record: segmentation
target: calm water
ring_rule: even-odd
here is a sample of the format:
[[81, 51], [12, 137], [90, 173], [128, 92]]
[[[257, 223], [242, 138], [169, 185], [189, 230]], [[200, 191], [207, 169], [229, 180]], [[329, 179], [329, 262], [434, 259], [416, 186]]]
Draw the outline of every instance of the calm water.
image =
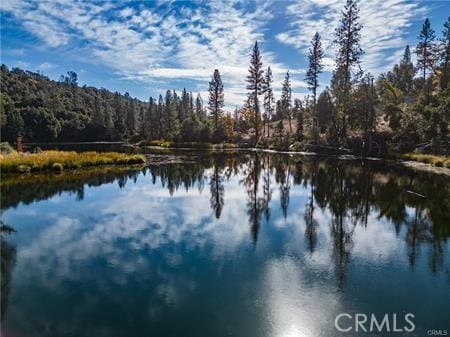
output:
[[[339, 313], [397, 314], [400, 327], [404, 325], [403, 314], [413, 312], [416, 332], [407, 336], [425, 336], [428, 329], [450, 329], [450, 181], [448, 177], [410, 171], [404, 168], [375, 162], [321, 159], [250, 153], [246, 154], [200, 155], [186, 153], [181, 156], [155, 156], [151, 165], [143, 170], [67, 174], [60, 176], [40, 176], [33, 180], [23, 178], [18, 183], [2, 179], [2, 222], [13, 228], [15, 232], [2, 231], [1, 263], [2, 331], [3, 336], [332, 336], [340, 336], [334, 325], [334, 319]], [[352, 332], [345, 336], [368, 336], [372, 334]]]

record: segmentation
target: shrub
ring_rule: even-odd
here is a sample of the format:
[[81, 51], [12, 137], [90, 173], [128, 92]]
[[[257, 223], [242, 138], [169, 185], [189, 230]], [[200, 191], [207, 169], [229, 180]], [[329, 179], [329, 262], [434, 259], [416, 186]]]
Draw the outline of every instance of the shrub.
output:
[[15, 151], [11, 145], [7, 142], [1, 142], [0, 145], [0, 153], [5, 154], [9, 154], [15, 152]]
[[52, 166], [52, 171], [58, 172], [62, 172], [64, 168], [62, 164], [60, 163], [54, 163]]
[[19, 153], [15, 152], [5, 155], [0, 155], [0, 167], [3, 173], [22, 173], [32, 171], [34, 172], [47, 170], [60, 172], [64, 169], [74, 169], [82, 167], [86, 167], [116, 164], [145, 164], [145, 157], [141, 155], [134, 155], [121, 153], [107, 152], [103, 153], [89, 152], [78, 153], [74, 151], [44, 151], [40, 153]]
[[145, 163], [145, 159], [141, 156], [134, 156], [128, 159], [128, 163], [133, 164], [143, 164]]
[[43, 167], [42, 166], [37, 164], [33, 164], [31, 167], [31, 171], [34, 172], [42, 171], [43, 169]]
[[236, 147], [238, 146], [234, 143], [224, 143], [223, 146], [223, 148], [230, 149], [238, 148]]
[[31, 171], [31, 167], [27, 165], [18, 165], [17, 167], [17, 171], [20, 173], [27, 173]]
[[289, 150], [292, 151], [305, 151], [305, 147], [303, 143], [298, 141], [295, 141], [294, 143], [289, 146]]
[[432, 163], [432, 158], [427, 157], [423, 156], [421, 157], [419, 157], [419, 161], [424, 163], [428, 163], [428, 164]]

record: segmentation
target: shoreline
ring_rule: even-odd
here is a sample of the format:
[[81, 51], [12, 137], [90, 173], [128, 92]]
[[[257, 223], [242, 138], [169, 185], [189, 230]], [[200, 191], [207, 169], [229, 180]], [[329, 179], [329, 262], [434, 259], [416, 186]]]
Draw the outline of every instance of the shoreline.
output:
[[421, 171], [425, 171], [437, 174], [446, 175], [450, 177], [450, 169], [445, 167], [438, 167], [432, 164], [419, 162], [417, 161], [399, 160], [399, 161], [402, 165], [412, 169]]
[[359, 160], [380, 161], [384, 161], [388, 163], [395, 163], [415, 170], [431, 172], [437, 174], [446, 175], [450, 177], [450, 168], [442, 167], [438, 167], [430, 163], [426, 163], [398, 158], [393, 159], [376, 157], [364, 157], [351, 154], [327, 154], [315, 152], [297, 151], [283, 151], [259, 148], [244, 148], [240, 147], [232, 148], [190, 148], [184, 147], [180, 148], [172, 147], [148, 146], [142, 147], [129, 144], [134, 147], [139, 148], [143, 148], [159, 150], [176, 151], [195, 151], [218, 152], [240, 151], [241, 152], [256, 152], [291, 155], [297, 155], [311, 157], [323, 157], [336, 158], [340, 160]]
[[[392, 163], [396, 163], [415, 170], [431, 172], [437, 174], [446, 175], [450, 177], [450, 168], [442, 167], [438, 167], [433, 164], [399, 158], [392, 159], [379, 157], [364, 157], [352, 154], [324, 153], [309, 151], [283, 151], [265, 148], [245, 147], [224, 147], [219, 144], [214, 144], [213, 146], [195, 147], [169, 147], [153, 145], [141, 146], [137, 143], [132, 143], [113, 141], [101, 141], [97, 142], [66, 142], [60, 143], [56, 142], [50, 143], [39, 143], [42, 145], [112, 145], [121, 145], [125, 147], [137, 149], [149, 149], [164, 152], [181, 151], [218, 152], [230, 152], [234, 151], [239, 152], [255, 152], [290, 155], [296, 155], [310, 157], [323, 157], [336, 158], [340, 160], [359, 160], [380, 161], [384, 161]], [[335, 151], [345, 151], [345, 149], [336, 148]], [[39, 145], [36, 143], [26, 143], [26, 145]], [[330, 148], [330, 152], [334, 149]]]

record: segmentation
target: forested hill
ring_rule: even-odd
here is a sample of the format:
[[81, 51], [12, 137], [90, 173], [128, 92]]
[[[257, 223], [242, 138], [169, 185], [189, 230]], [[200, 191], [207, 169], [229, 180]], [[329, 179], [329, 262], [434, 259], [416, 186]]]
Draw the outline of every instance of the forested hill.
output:
[[27, 141], [71, 140], [75, 141], [92, 140], [115, 140], [132, 135], [136, 127], [139, 114], [147, 109], [148, 104], [131, 97], [127, 93], [124, 95], [106, 90], [87, 86], [79, 87], [77, 83], [77, 74], [69, 71], [66, 76], [62, 76], [60, 81], [54, 81], [41, 74], [16, 68], [9, 70], [6, 65], [1, 65], [1, 114], [2, 140], [14, 141], [19, 134], [24, 136]]

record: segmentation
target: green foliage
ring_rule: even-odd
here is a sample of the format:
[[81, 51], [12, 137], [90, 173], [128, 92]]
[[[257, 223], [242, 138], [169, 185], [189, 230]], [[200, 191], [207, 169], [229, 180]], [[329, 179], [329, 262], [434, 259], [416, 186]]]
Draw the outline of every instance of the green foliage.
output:
[[[67, 76], [62, 76], [59, 82], [53, 81], [42, 75], [17, 68], [10, 70], [3, 64], [1, 70], [0, 119], [1, 123], [2, 139], [14, 142], [19, 135], [24, 136], [25, 141], [81, 141], [157, 139], [161, 138], [173, 141], [211, 141], [211, 121], [207, 119], [200, 94], [194, 102], [192, 93], [183, 90], [180, 98], [175, 91], [168, 90], [164, 98], [160, 96], [159, 100], [150, 98], [149, 102], [142, 102], [125, 93], [125, 95], [91, 87], [79, 87], [77, 74], [69, 71]], [[216, 82], [217, 86], [217, 115], [214, 141], [226, 141], [226, 135], [221, 124], [223, 112], [223, 87], [217, 70]]]

